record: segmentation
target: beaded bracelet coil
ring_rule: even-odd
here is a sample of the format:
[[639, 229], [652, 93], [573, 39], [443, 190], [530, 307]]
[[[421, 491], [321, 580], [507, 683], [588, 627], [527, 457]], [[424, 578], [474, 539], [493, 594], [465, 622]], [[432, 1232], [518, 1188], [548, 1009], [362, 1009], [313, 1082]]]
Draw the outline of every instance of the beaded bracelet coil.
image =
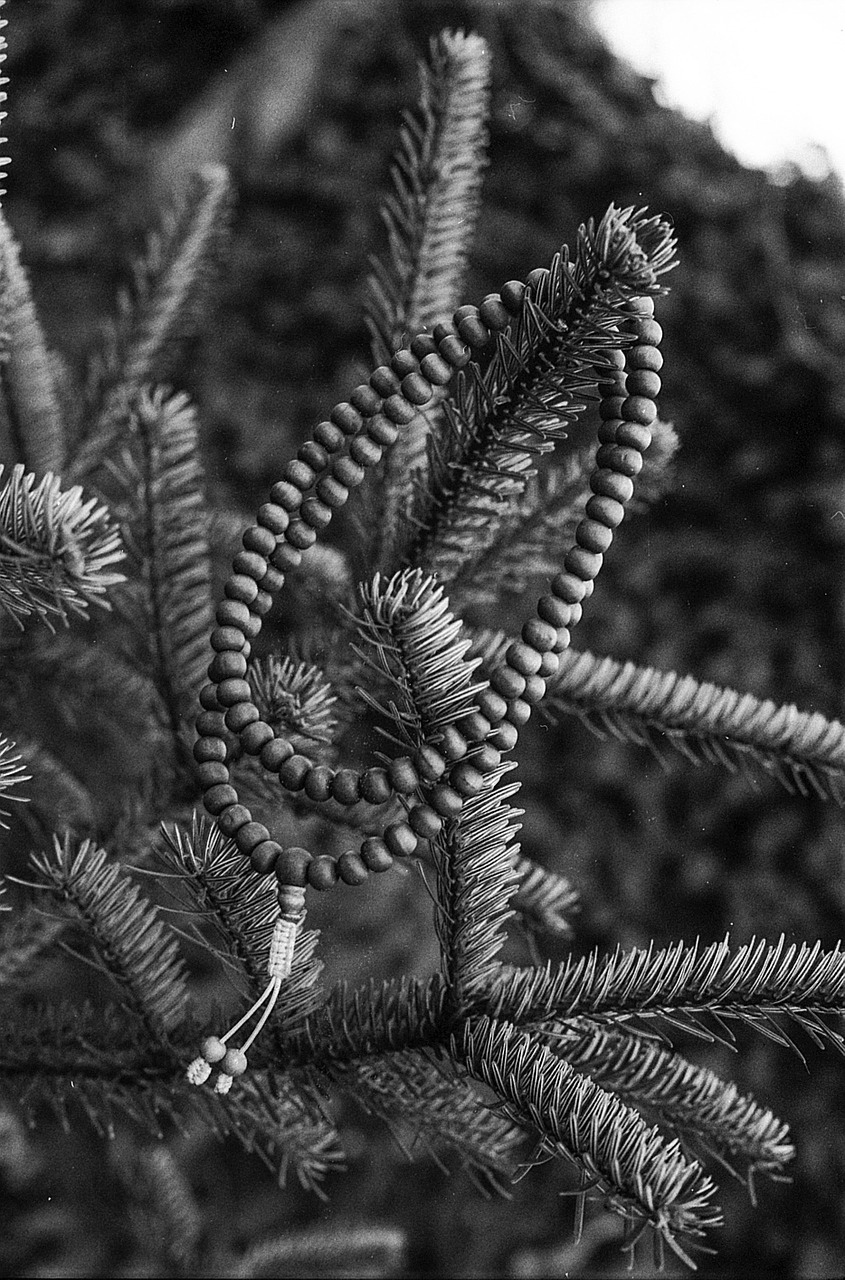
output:
[[[268, 986], [252, 1007], [222, 1038], [210, 1037], [187, 1072], [192, 1083], [203, 1084], [215, 1063], [222, 1064], [215, 1088], [223, 1094], [246, 1068], [246, 1051], [265, 1024], [294, 962], [296, 935], [305, 914], [305, 887], [325, 892], [340, 882], [354, 886], [416, 852], [419, 839], [432, 839], [461, 813], [465, 799], [480, 794], [546, 691], [546, 679], [556, 671], [617, 528], [622, 521], [651, 438], [663, 359], [658, 349], [662, 334], [651, 297], [630, 298], [625, 329], [634, 342], [623, 350], [607, 349], [597, 369], [601, 424], [589, 499], [563, 566], [488, 683], [475, 697], [477, 708], [414, 753], [362, 771], [315, 764], [261, 718], [246, 677], [250, 647], [285, 580], [349, 496], [435, 391], [520, 318], [523, 306], [549, 273], [541, 268], [523, 282], [511, 281], [479, 306], [461, 306], [454, 314], [452, 326], [439, 325], [398, 351], [322, 421], [270, 491], [270, 500], [258, 509], [256, 524], [245, 531], [217, 610], [207, 684], [201, 691], [194, 756], [207, 810], [257, 873], [276, 875], [279, 909], [268, 965]], [[244, 752], [257, 757], [288, 791], [305, 793], [312, 801], [381, 804], [399, 795], [408, 815], [336, 858], [299, 847], [282, 848], [239, 800], [227, 767], [227, 733], [236, 735]], [[260, 1020], [241, 1049], [227, 1049], [226, 1042], [261, 1009]]]

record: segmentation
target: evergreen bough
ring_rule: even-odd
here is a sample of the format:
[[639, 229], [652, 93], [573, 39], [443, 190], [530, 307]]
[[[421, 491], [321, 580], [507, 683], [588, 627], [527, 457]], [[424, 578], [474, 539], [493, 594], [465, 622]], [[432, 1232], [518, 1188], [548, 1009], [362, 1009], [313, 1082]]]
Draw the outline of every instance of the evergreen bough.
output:
[[[566, 880], [519, 853], [514, 747], [535, 706], [551, 717], [573, 712], [635, 741], [662, 742], [726, 765], [751, 764], [842, 801], [845, 731], [840, 723], [679, 676], [572, 650], [568, 644], [639, 475], [646, 496], [659, 492], [676, 438], [655, 416], [661, 330], [652, 315], [676, 250], [668, 222], [643, 210], [611, 208], [548, 265], [476, 306], [459, 306], [485, 160], [490, 58], [480, 37], [444, 31], [423, 70], [421, 108], [406, 119], [385, 211], [389, 249], [373, 266], [367, 314], [374, 370], [298, 452], [245, 534], [213, 623], [212, 562], [195, 409], [174, 387], [178, 349], [194, 335], [224, 238], [230, 187], [222, 169], [203, 170], [154, 238], [88, 380], [72, 397], [42, 334], [12, 231], [2, 222], [0, 413], [6, 469], [0, 488], [0, 605], [4, 611], [0, 783], [4, 799], [27, 799], [25, 764], [49, 783], [50, 803], [35, 788], [29, 829], [43, 834], [26, 873], [10, 874], [9, 911], [0, 934], [0, 1084], [30, 1112], [47, 1099], [63, 1115], [71, 1092], [103, 1133], [121, 1112], [160, 1134], [161, 1118], [193, 1114], [315, 1190], [343, 1153], [318, 1080], [328, 1078], [389, 1124], [405, 1148], [449, 1152], [482, 1183], [502, 1184], [526, 1161], [558, 1157], [577, 1167], [582, 1201], [595, 1193], [627, 1222], [630, 1249], [645, 1229], [687, 1263], [720, 1217], [706, 1163], [711, 1156], [742, 1176], [782, 1176], [794, 1154], [786, 1126], [760, 1104], [670, 1047], [673, 1028], [730, 1041], [737, 1021], [791, 1046], [790, 1022], [819, 1044], [844, 1047], [837, 1021], [845, 1006], [845, 955], [814, 944], [699, 942], [521, 967], [502, 962], [509, 923], [517, 917], [535, 934], [569, 935], [577, 894]], [[355, 885], [413, 855], [428, 867], [442, 968], [431, 976], [323, 986], [318, 934], [301, 923], [306, 892]], [[29, 737], [28, 700], [49, 670], [68, 720], [106, 718], [119, 690], [139, 711], [136, 749], [144, 764], [134, 805], [109, 814], [47, 741]], [[304, 655], [251, 652], [275, 596], [316, 540], [368, 471], [373, 472], [354, 548], [334, 553], [335, 611]], [[199, 943], [263, 1015], [249, 1063], [194, 1011], [182, 940]], [[57, 941], [112, 981], [112, 1002], [20, 1004]], [[196, 1207], [164, 1147], [145, 1172], [179, 1266], [197, 1263]], [[506, 585], [531, 595], [543, 574], [553, 578], [518, 638], [469, 625], [462, 614]], [[353, 845], [339, 856], [272, 837], [317, 815]], [[260, 1264], [322, 1251], [329, 1245], [288, 1237], [259, 1248]], [[570, 445], [565, 428], [598, 403], [598, 452]], [[92, 651], [80, 624], [92, 602], [114, 611]], [[145, 892], [174, 897], [182, 914], [178, 929]], [[285, 964], [267, 989], [267, 960], [284, 942]], [[338, 761], [371, 731], [354, 769]], [[384, 1266], [396, 1265], [402, 1242], [389, 1239]], [[220, 1063], [216, 1091], [195, 1087]]]

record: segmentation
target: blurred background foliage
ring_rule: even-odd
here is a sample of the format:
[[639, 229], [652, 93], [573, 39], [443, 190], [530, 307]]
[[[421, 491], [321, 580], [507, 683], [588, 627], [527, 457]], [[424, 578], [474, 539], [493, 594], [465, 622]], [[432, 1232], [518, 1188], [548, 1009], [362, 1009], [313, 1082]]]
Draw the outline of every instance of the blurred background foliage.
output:
[[[108, 310], [160, 199], [187, 169], [213, 158], [231, 165], [239, 199], [228, 268], [186, 382], [202, 406], [210, 492], [223, 512], [251, 511], [310, 426], [356, 382], [368, 348], [360, 313], [369, 254], [382, 246], [378, 208], [402, 109], [415, 101], [417, 60], [442, 25], [472, 27], [491, 41], [495, 71], [490, 162], [466, 300], [474, 300], [545, 262], [587, 216], [599, 216], [611, 200], [670, 214], [682, 257], [660, 316], [666, 335], [662, 411], [682, 438], [671, 492], [625, 527], [579, 630], [577, 645], [706, 678], [843, 717], [845, 602], [845, 204], [840, 180], [749, 171], [716, 143], [709, 128], [656, 104], [651, 83], [614, 58], [588, 24], [589, 4], [517, 0], [478, 4], [375, 0], [10, 0], [8, 216], [21, 240], [47, 334], [75, 366]], [[358, 1114], [345, 1118], [350, 1172], [331, 1181], [327, 1205], [291, 1186], [281, 1191], [259, 1163], [198, 1133], [173, 1137], [169, 1176], [127, 1130], [109, 1144], [79, 1122], [64, 1136], [50, 1117], [31, 1135], [6, 1113], [0, 1116], [0, 1267], [14, 1275], [624, 1275], [617, 1225], [597, 1215], [574, 1246], [571, 1204], [541, 1169], [514, 1186], [510, 1200], [486, 1200], [463, 1178], [446, 1179], [431, 1161], [408, 1166], [387, 1136]], [[668, 754], [665, 761], [568, 720], [556, 728], [532, 723], [520, 746], [525, 851], [573, 878], [584, 896], [577, 947], [780, 934], [835, 943], [843, 928], [843, 814], [833, 805]], [[791, 1186], [761, 1188], [759, 1208], [725, 1175], [726, 1224], [702, 1275], [822, 1277], [845, 1273], [845, 1074], [840, 1060], [805, 1045], [807, 1064], [767, 1042], [741, 1037], [739, 1054], [708, 1044], [692, 1049], [791, 1122], [799, 1153]], [[368, 893], [353, 915], [324, 921], [332, 969], [357, 978], [372, 965], [394, 972], [425, 952], [427, 936], [398, 891], [385, 903]], [[331, 1267], [292, 1246], [293, 1233], [319, 1226], [404, 1232], [404, 1246], [360, 1255], [344, 1244]], [[278, 1251], [250, 1257], [251, 1246], [283, 1237]], [[168, 1227], [166, 1206], [184, 1210]]]

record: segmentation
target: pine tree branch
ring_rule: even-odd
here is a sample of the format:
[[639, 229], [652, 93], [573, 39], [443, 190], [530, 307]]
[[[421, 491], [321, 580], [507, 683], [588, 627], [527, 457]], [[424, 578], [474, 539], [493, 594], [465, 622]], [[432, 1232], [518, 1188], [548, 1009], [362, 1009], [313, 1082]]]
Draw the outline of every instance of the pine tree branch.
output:
[[553, 1048], [575, 1068], [641, 1111], [646, 1107], [661, 1124], [669, 1128], [681, 1140], [717, 1157], [735, 1174], [737, 1162], [746, 1164], [748, 1185], [753, 1192], [753, 1176], [759, 1172], [776, 1177], [795, 1156], [787, 1125], [713, 1072], [696, 1065], [651, 1040], [625, 1031], [592, 1025], [578, 1031], [562, 1028], [562, 1035], [549, 1037]]
[[435, 974], [426, 979], [406, 978], [370, 984], [362, 988], [349, 989], [346, 983], [338, 983], [330, 990], [322, 1007], [310, 1015], [295, 1045], [296, 1060], [341, 1064], [413, 1048], [421, 1049], [434, 1046], [440, 1041], [446, 1020], [447, 989], [442, 975]]
[[35, 614], [52, 632], [55, 619], [66, 624], [69, 611], [85, 617], [91, 602], [107, 609], [111, 607], [104, 595], [108, 589], [125, 579], [110, 568], [124, 556], [119, 537], [106, 509], [93, 498], [85, 499], [79, 485], [63, 491], [57, 478], [48, 472], [39, 482], [18, 463], [0, 489], [0, 605], [23, 630], [23, 619]]
[[[207, 535], [208, 521], [202, 488], [203, 474], [199, 458], [198, 431], [195, 412], [186, 395], [157, 391], [141, 393], [132, 411], [133, 439], [131, 450], [126, 451], [119, 472], [127, 509], [126, 539], [141, 585], [137, 631], [150, 639], [149, 667], [166, 713], [171, 734], [178, 739], [205, 679], [207, 637], [212, 624], [211, 567]], [[129, 586], [128, 599], [138, 599], [140, 588]]]
[[[365, 316], [371, 335], [373, 363], [385, 365], [409, 335], [421, 332], [448, 318], [461, 298], [468, 254], [479, 212], [482, 169], [486, 162], [487, 120], [491, 70], [488, 47], [479, 36], [444, 31], [432, 44], [430, 62], [420, 66], [421, 90], [418, 117], [407, 115], [392, 173], [393, 189], [381, 208], [390, 241], [387, 260], [372, 259]], [[423, 476], [426, 458], [426, 442], [434, 406], [429, 406], [408, 423], [388, 455], [372, 492], [371, 509], [379, 517], [369, 522], [371, 541], [370, 563], [377, 568], [393, 567], [402, 560], [403, 516], [412, 495], [413, 476]]]
[[523, 1142], [523, 1134], [508, 1121], [481, 1106], [476, 1092], [468, 1083], [428, 1056], [413, 1049], [333, 1070], [335, 1077], [365, 1110], [378, 1116], [385, 1122], [401, 1151], [411, 1160], [422, 1150], [445, 1168], [438, 1158], [441, 1153], [457, 1157], [460, 1165], [483, 1188], [501, 1189], [502, 1180], [512, 1178], [515, 1166], [515, 1149]]
[[14, 788], [31, 780], [31, 775], [26, 772], [27, 767], [16, 744], [0, 734], [0, 828], [9, 829], [6, 820], [11, 814], [5, 807], [6, 801], [28, 802], [28, 796], [15, 794]]
[[574, 1017], [599, 1021], [629, 1019], [636, 1022], [659, 1020], [712, 1039], [714, 1034], [731, 1039], [725, 1019], [744, 1022], [780, 1044], [796, 1047], [776, 1018], [790, 1019], [802, 1027], [816, 1044], [845, 1048], [845, 1037], [826, 1021], [845, 1014], [845, 954], [838, 948], [824, 952], [820, 943], [785, 946], [783, 935], [774, 947], [756, 938], [732, 952], [728, 939], [704, 947], [679, 943], [660, 951], [636, 949], [602, 958], [596, 952], [553, 968], [514, 969], [492, 982], [486, 1005], [493, 1017], [503, 1015], [521, 1026], [565, 1021]]
[[793, 704], [780, 704], [676, 673], [570, 650], [562, 654], [559, 672], [549, 680], [543, 711], [553, 721], [565, 712], [575, 713], [598, 732], [604, 729], [623, 740], [656, 747], [665, 741], [695, 763], [705, 759], [733, 770], [758, 765], [788, 788], [796, 788], [802, 795], [815, 794], [845, 804], [845, 726], [816, 712], [801, 712]]
[[3, 335], [0, 363], [0, 396], [10, 452], [3, 462], [19, 464], [40, 479], [47, 473], [61, 473], [65, 457], [65, 426], [54, 377], [54, 368], [36, 312], [27, 275], [21, 263], [19, 246], [4, 216], [0, 211], [0, 325]]
[[227, 234], [232, 195], [228, 174], [222, 167], [209, 165], [193, 175], [182, 197], [166, 218], [160, 231], [149, 237], [145, 257], [135, 271], [134, 292], [120, 299], [120, 312], [98, 370], [93, 370], [88, 418], [94, 425], [71, 460], [68, 474], [75, 479], [84, 478], [100, 467], [128, 426], [132, 408], [144, 386], [172, 384], [177, 377], [185, 346], [194, 338], [203, 319], [209, 289]]
[[579, 894], [566, 877], [545, 868], [521, 855], [516, 857], [514, 866], [517, 877], [517, 889], [511, 901], [512, 908], [517, 913], [524, 928], [531, 932], [566, 938], [572, 934], [570, 918], [579, 908]]
[[570, 420], [585, 408], [581, 398], [595, 387], [595, 369], [607, 347], [618, 347], [630, 340], [617, 329], [625, 317], [624, 304], [633, 296], [660, 292], [659, 277], [673, 265], [674, 241], [667, 223], [634, 209], [618, 210], [612, 205], [597, 227], [592, 222], [580, 228], [573, 258], [565, 247], [525, 293], [519, 315], [496, 340], [495, 351], [483, 373], [474, 360], [458, 378], [455, 394], [446, 404], [449, 432], [431, 444], [431, 481], [422, 507], [413, 514], [419, 528], [407, 555], [410, 563], [436, 570], [443, 582], [450, 582], [468, 555], [479, 556], [494, 538], [501, 518], [518, 498], [534, 468], [533, 458], [552, 449]]
[[576, 1163], [590, 1186], [595, 1186], [606, 1198], [607, 1205], [622, 1216], [649, 1225], [682, 1260], [692, 1265], [680, 1241], [694, 1246], [707, 1228], [719, 1224], [720, 1212], [709, 1203], [716, 1189], [699, 1164], [684, 1157], [677, 1141], [666, 1142], [656, 1128], [649, 1129], [637, 1113], [590, 1080], [577, 1074], [568, 1064], [524, 1032], [507, 1023], [484, 1018], [467, 1023], [453, 1049], [471, 1075], [491, 1088], [501, 1100], [501, 1112], [515, 1123], [539, 1135], [539, 1156], [562, 1156]]
[[96, 948], [103, 968], [124, 993], [124, 1007], [144, 1024], [155, 1044], [167, 1044], [168, 1033], [184, 1020], [187, 996], [184, 966], [179, 956], [176, 939], [161, 922], [154, 907], [146, 901], [119, 864], [108, 865], [106, 853], [87, 840], [76, 845], [67, 835], [61, 842], [56, 836], [52, 853], [33, 854], [33, 865], [59, 899], [73, 909], [79, 916]]
[[[474, 710], [474, 695], [484, 686], [471, 683], [475, 663], [464, 660], [470, 641], [459, 639], [462, 625], [451, 616], [442, 589], [419, 571], [406, 571], [383, 583], [378, 575], [362, 592], [363, 607], [359, 633], [374, 656], [374, 669], [388, 681], [395, 698], [386, 703], [365, 690], [362, 695], [373, 708], [390, 719], [391, 731], [416, 749], [427, 743], [436, 745], [443, 730]], [[503, 777], [513, 766], [512, 762], [488, 773], [486, 789], [465, 801], [460, 816], [448, 822], [430, 844], [437, 873], [437, 908], [435, 920], [446, 973], [458, 1004], [489, 975], [505, 938], [504, 925], [512, 913], [507, 904], [516, 882], [513, 866], [516, 811], [508, 804], [518, 785], [501, 785]]]

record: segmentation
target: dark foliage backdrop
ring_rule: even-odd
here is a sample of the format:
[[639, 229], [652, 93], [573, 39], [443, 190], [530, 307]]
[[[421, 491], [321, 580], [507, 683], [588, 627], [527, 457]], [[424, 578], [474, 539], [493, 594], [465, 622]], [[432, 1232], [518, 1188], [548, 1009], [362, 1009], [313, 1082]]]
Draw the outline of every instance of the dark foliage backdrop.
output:
[[[401, 109], [414, 101], [416, 60], [441, 25], [479, 29], [493, 45], [495, 74], [491, 162], [467, 297], [477, 300], [511, 276], [523, 276], [610, 202], [645, 204], [674, 218], [682, 258], [662, 313], [666, 361], [661, 410], [682, 437], [672, 492], [629, 526], [607, 565], [578, 643], [842, 716], [843, 710], [845, 483], [845, 205], [839, 180], [812, 181], [795, 171], [776, 183], [725, 154], [707, 129], [657, 105], [650, 84], [615, 59], [583, 20], [582, 5], [541, 3], [460, 4], [245, 0], [14, 0], [8, 5], [10, 178], [6, 210], [22, 241], [43, 318], [54, 343], [74, 361], [87, 344], [168, 181], [195, 162], [219, 157], [231, 164], [240, 196], [229, 268], [189, 379], [204, 412], [211, 489], [224, 510], [252, 506], [307, 428], [351, 385], [367, 347], [360, 313], [367, 254], [382, 243], [377, 211]], [[842, 814], [833, 805], [668, 755], [665, 761], [568, 720], [558, 728], [532, 725], [521, 754], [526, 852], [573, 877], [584, 895], [578, 947], [778, 934], [837, 942], [843, 917]], [[446, 1181], [433, 1165], [408, 1166], [362, 1116], [349, 1116], [351, 1172], [331, 1182], [329, 1206], [274, 1183], [257, 1162], [188, 1134], [178, 1151], [203, 1208], [202, 1232], [209, 1274], [233, 1274], [236, 1256], [252, 1242], [309, 1223], [397, 1225], [408, 1232], [408, 1275], [622, 1275], [624, 1264], [598, 1218], [579, 1249], [570, 1246], [571, 1209], [540, 1171], [516, 1186], [511, 1202], [485, 1202], [465, 1180]], [[810, 1069], [772, 1044], [740, 1037], [741, 1053], [699, 1045], [697, 1055], [773, 1106], [793, 1127], [799, 1153], [792, 1186], [763, 1188], [755, 1211], [742, 1187], [724, 1189], [727, 1223], [707, 1275], [830, 1276], [845, 1271], [844, 1075], [840, 1059], [806, 1048]], [[6, 1117], [0, 1139], [0, 1192], [5, 1229], [0, 1258], [9, 1275], [177, 1274], [140, 1228], [131, 1138], [122, 1134], [109, 1150], [81, 1124], [66, 1136], [49, 1117], [31, 1138]], [[332, 963], [354, 974], [377, 952], [384, 966], [425, 949], [419, 923], [389, 914], [368, 896], [361, 913], [331, 928]]]

